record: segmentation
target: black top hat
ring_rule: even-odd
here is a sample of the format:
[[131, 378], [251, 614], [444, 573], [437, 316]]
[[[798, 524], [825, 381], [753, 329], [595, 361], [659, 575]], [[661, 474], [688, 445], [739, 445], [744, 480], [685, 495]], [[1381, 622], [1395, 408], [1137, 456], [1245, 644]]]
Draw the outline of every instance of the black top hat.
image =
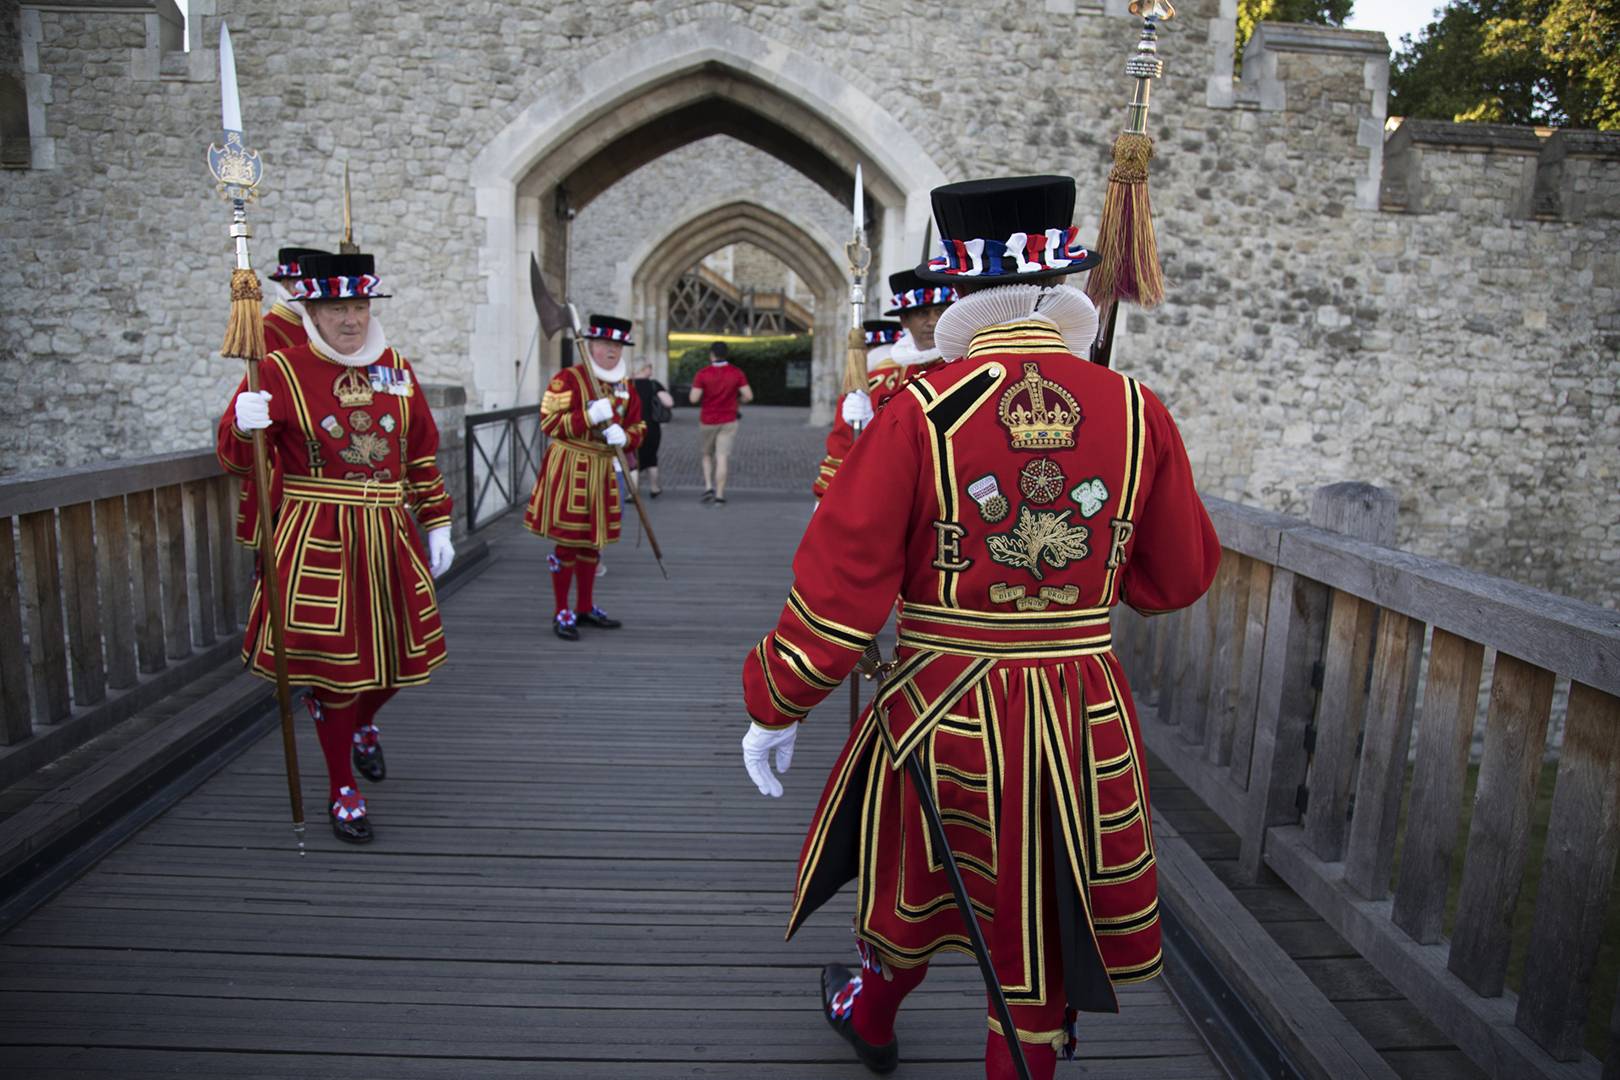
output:
[[376, 273], [374, 256], [367, 254], [323, 254], [306, 255], [299, 262], [299, 274], [294, 292], [298, 300], [313, 301], [364, 298], [369, 299], [386, 298], [391, 295], [380, 291], [380, 279]]
[[627, 346], [634, 344], [631, 338], [632, 322], [629, 320], [607, 315], [590, 314], [589, 323], [582, 336], [587, 339], [599, 339], [620, 343]]
[[967, 282], [993, 284], [1028, 282], [1075, 273], [1096, 265], [1100, 256], [1080, 243], [1077, 228], [1072, 225], [1075, 196], [1075, 182], [1068, 176], [1033, 176], [974, 180], [943, 186], [932, 191], [933, 210], [940, 237], [940, 255], [916, 269], [921, 280], [946, 284]]
[[890, 307], [884, 314], [895, 315], [905, 311], [950, 304], [958, 298], [955, 288], [930, 283], [919, 276], [915, 270], [905, 269], [889, 275], [888, 283], [891, 294]]
[[281, 247], [277, 254], [277, 267], [267, 276], [272, 280], [280, 281], [301, 276], [300, 265], [302, 259], [311, 256], [321, 256], [329, 254], [325, 250], [303, 247]]
[[862, 323], [866, 347], [870, 348], [896, 342], [902, 331], [901, 325], [897, 320], [883, 319], [866, 319]]

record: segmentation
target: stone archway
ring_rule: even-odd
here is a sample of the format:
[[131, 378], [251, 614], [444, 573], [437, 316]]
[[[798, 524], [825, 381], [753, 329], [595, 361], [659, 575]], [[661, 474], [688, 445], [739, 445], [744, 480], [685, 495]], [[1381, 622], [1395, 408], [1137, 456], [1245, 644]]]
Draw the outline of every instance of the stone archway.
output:
[[[472, 166], [476, 211], [484, 226], [479, 265], [486, 276], [486, 296], [476, 311], [469, 358], [477, 395], [486, 405], [506, 402], [511, 358], [519, 355], [534, 325], [524, 264], [535, 254], [553, 287], [566, 287], [566, 208], [578, 209], [632, 170], [681, 145], [716, 134], [731, 135], [777, 157], [847, 202], [855, 161], [864, 163], [876, 270], [898, 267], [918, 248], [931, 213], [928, 192], [947, 178], [917, 140], [889, 113], [841, 75], [783, 44], [725, 19], [703, 19], [637, 40], [553, 80], [479, 153]], [[825, 337], [837, 339], [843, 328], [835, 325]], [[538, 383], [519, 390], [533, 396]]]
[[651, 360], [660, 379], [668, 381], [668, 356], [665, 346], [669, 330], [669, 294], [679, 276], [706, 255], [731, 243], [748, 243], [762, 249], [794, 269], [810, 288], [815, 298], [812, 357], [811, 425], [829, 424], [841, 377], [847, 321], [847, 277], [838, 246], [813, 226], [797, 223], [759, 203], [747, 200], [727, 200], [699, 209], [642, 245], [626, 263], [633, 268], [625, 310], [630, 312], [642, 337], [641, 355]]

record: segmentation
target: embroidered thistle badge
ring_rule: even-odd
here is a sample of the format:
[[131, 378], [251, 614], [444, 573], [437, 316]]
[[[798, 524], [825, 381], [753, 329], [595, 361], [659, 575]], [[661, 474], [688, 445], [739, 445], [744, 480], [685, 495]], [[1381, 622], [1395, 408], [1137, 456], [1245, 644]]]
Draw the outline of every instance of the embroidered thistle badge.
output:
[[1027, 505], [1020, 508], [1017, 522], [1009, 532], [988, 535], [987, 544], [991, 560], [1013, 567], [1028, 569], [1037, 580], [1042, 580], [1041, 563], [1053, 569], [1062, 569], [1072, 561], [1083, 559], [1089, 554], [1087, 526], [1069, 525], [1068, 520], [1073, 511], [1031, 511]]

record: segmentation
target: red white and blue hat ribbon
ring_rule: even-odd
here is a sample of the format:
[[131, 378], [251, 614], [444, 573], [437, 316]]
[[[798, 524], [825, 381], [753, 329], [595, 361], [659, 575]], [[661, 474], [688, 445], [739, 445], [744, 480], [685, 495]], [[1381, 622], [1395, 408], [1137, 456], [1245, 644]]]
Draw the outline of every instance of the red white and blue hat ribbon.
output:
[[629, 343], [632, 335], [629, 330], [592, 324], [585, 329], [582, 336], [588, 339], [599, 339]]
[[269, 276], [273, 279], [293, 279], [299, 277], [300, 271], [298, 262], [278, 263], [274, 270]]
[[941, 255], [930, 260], [928, 269], [937, 273], [986, 278], [1061, 269], [1085, 260], [1089, 253], [1078, 239], [1079, 227], [1071, 226], [1065, 229], [1051, 228], [1042, 233], [1014, 232], [1005, 241], [980, 238], [966, 240], [940, 239]]
[[896, 343], [902, 331], [897, 327], [873, 330], [869, 329], [864, 331], [865, 342], [866, 346], [870, 347]]
[[956, 290], [949, 286], [930, 286], [903, 291], [893, 296], [890, 305], [891, 309], [902, 310], [949, 304], [955, 302], [958, 298]]
[[337, 276], [317, 278], [302, 277], [295, 280], [291, 291], [296, 300], [319, 300], [380, 297], [380, 277], [367, 274], [355, 276]]

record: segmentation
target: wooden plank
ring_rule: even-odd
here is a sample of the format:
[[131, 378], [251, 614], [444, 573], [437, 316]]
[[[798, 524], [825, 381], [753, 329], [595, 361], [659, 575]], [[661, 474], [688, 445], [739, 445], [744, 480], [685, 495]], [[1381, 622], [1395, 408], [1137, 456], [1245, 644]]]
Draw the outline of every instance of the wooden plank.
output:
[[1285, 570], [1273, 572], [1267, 610], [1269, 614], [1257, 699], [1247, 815], [1238, 832], [1243, 845], [1236, 874], [1241, 881], [1253, 883], [1259, 879], [1264, 838], [1269, 827], [1298, 820], [1297, 791], [1305, 779], [1307, 760], [1304, 736], [1315, 710], [1317, 692], [1312, 684], [1312, 671], [1320, 656], [1326, 621], [1327, 589]]
[[1219, 568], [1210, 591], [1188, 610], [1187, 653], [1184, 675], [1188, 682], [1188, 691], [1181, 700], [1180, 736], [1190, 744], [1202, 747], [1208, 738], [1210, 695], [1216, 647], [1216, 623], [1222, 590], [1226, 589], [1228, 575], [1223, 576]]
[[32, 708], [29, 680], [28, 644], [25, 640], [21, 586], [18, 569], [18, 550], [12, 518], [0, 518], [0, 745], [13, 745], [29, 738], [32, 733]]
[[1554, 673], [1505, 653], [1498, 653], [1492, 682], [1485, 743], [1470, 826], [1448, 968], [1479, 995], [1494, 998], [1502, 993], [1514, 918], [1528, 853], [1530, 822], [1541, 767], [1554, 684]]
[[49, 510], [27, 514], [20, 518], [23, 547], [23, 563], [30, 620], [30, 659], [33, 676], [35, 720], [41, 723], [54, 724], [71, 715], [55, 514]]
[[233, 476], [223, 475], [207, 483], [211, 545], [215, 556], [214, 575], [217, 597], [214, 613], [216, 633], [224, 637], [234, 633], [238, 625], [236, 612], [240, 603], [241, 574], [238, 564], [239, 554], [234, 540], [235, 520], [234, 493], [237, 485]]
[[106, 698], [106, 679], [101, 640], [101, 613], [96, 577], [96, 546], [93, 508], [90, 503], [76, 503], [62, 508], [59, 513], [71, 684], [75, 705], [82, 708], [98, 704]]
[[1607, 1051], [1604, 1058], [1603, 1080], [1620, 1080], [1620, 987], [1617, 988], [1609, 1025]]
[[1196, 938], [1228, 984], [1257, 1015], [1265, 1027], [1306, 1076], [1322, 1080], [1339, 1080], [1357, 1077], [1393, 1079], [1396, 1074], [1339, 1011], [1305, 975], [1254, 917], [1214, 876], [1212, 872], [1157, 811], [1153, 816], [1161, 900]]
[[1304, 819], [1307, 841], [1318, 855], [1329, 862], [1341, 859], [1348, 824], [1349, 804], [1365, 712], [1367, 671], [1372, 649], [1377, 610], [1353, 596], [1335, 590], [1331, 596], [1326, 645], [1324, 649], [1322, 688], [1316, 718], [1315, 749], [1308, 773], [1308, 804]]
[[0, 481], [0, 516], [19, 516], [80, 502], [90, 502], [156, 488], [163, 485], [211, 477], [223, 472], [212, 448], [149, 456], [117, 463], [46, 469], [12, 474]]
[[1153, 617], [1163, 623], [1159, 629], [1161, 641], [1151, 678], [1154, 704], [1163, 722], [1172, 726], [1176, 719], [1176, 698], [1180, 688], [1177, 681], [1187, 614], [1184, 609]]
[[214, 574], [215, 568], [214, 534], [210, 524], [208, 483], [201, 481], [193, 481], [183, 485], [185, 509], [184, 517], [189, 580], [195, 584], [195, 601], [191, 613], [191, 632], [193, 642], [199, 646], [211, 644], [216, 638], [217, 599]]
[[[1158, 710], [1145, 706], [1139, 706], [1139, 721], [1144, 739], [1150, 751], [1164, 762], [1190, 790], [1234, 831], [1245, 822], [1248, 811], [1243, 792], [1234, 787], [1225, 771], [1206, 767], [1199, 752], [1180, 738], [1178, 732], [1158, 719]], [[1160, 805], [1159, 790], [1154, 788], [1153, 805]]]
[[1470, 991], [1446, 969], [1446, 946], [1417, 944], [1390, 923], [1388, 902], [1364, 900], [1343, 881], [1343, 864], [1323, 862], [1310, 851], [1298, 826], [1281, 826], [1269, 831], [1266, 848], [1267, 864], [1428, 1018], [1441, 1032], [1495, 1080], [1596, 1080], [1598, 1064], [1589, 1058], [1581, 1062], [1557, 1063], [1513, 1024], [1516, 996], [1510, 993], [1494, 998], [1482, 997]]
[[103, 614], [101, 628], [105, 643], [108, 686], [114, 689], [125, 689], [135, 685], [138, 678], [135, 619], [129, 546], [130, 532], [123, 495], [95, 502], [97, 578], [99, 582]]
[[1205, 743], [1205, 758], [1213, 766], [1226, 766], [1230, 762], [1236, 701], [1237, 672], [1240, 667], [1248, 593], [1248, 578], [1253, 561], [1234, 553], [1224, 552], [1218, 578], [1220, 587], [1212, 615], [1213, 653], [1211, 660], [1207, 699], [1208, 733]]
[[1251, 559], [1249, 565], [1248, 596], [1245, 609], [1245, 620], [1239, 632], [1243, 635], [1242, 662], [1236, 676], [1237, 693], [1233, 719], [1233, 744], [1229, 768], [1234, 782], [1241, 790], [1248, 790], [1266, 636], [1272, 573], [1270, 564]]
[[161, 671], [166, 665], [165, 639], [161, 590], [161, 559], [159, 533], [156, 520], [154, 492], [143, 491], [126, 496], [126, 513], [129, 523], [132, 548], [132, 577], [136, 644], [139, 671], [145, 675]]
[[180, 484], [159, 488], [154, 492], [158, 534], [158, 548], [166, 655], [171, 659], [185, 657], [191, 653], [191, 609], [187, 584], [186, 545], [183, 490]]
[[1483, 664], [1484, 647], [1437, 627], [1433, 632], [1419, 729], [1406, 837], [1392, 914], [1393, 921], [1420, 944], [1434, 944], [1441, 940], [1452, 861], [1462, 804]]
[[1572, 1061], [1581, 1057], [1598, 942], [1603, 940], [1620, 837], [1620, 700], [1577, 682], [1571, 689], [1522, 992], [1515, 1022], [1559, 1061]]
[[1389, 892], [1425, 627], [1395, 612], [1382, 612], [1379, 619], [1370, 690], [1366, 707], [1365, 735], [1345, 861], [1347, 883], [1367, 899], [1384, 899]]

